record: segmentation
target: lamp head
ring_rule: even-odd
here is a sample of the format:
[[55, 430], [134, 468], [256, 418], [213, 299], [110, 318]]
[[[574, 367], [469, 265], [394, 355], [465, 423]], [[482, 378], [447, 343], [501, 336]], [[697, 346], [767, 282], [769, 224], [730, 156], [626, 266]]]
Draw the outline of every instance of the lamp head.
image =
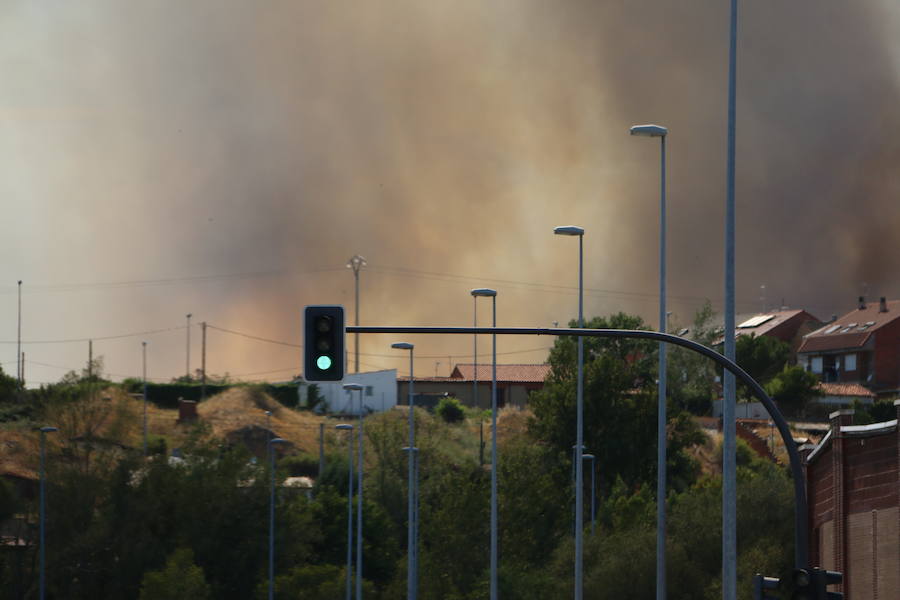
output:
[[46, 427], [41, 427], [40, 430], [43, 433], [48, 433], [57, 432], [59, 428], [50, 426], [44, 426]]
[[269, 441], [270, 445], [281, 444], [287, 444], [291, 443], [287, 440], [279, 437], [277, 437], [270, 440]]
[[470, 294], [475, 297], [496, 297], [497, 291], [489, 288], [477, 288], [471, 290]]
[[554, 228], [554, 234], [558, 235], [577, 236], [584, 236], [584, 229], [580, 227], [576, 226], [559, 226]]
[[414, 344], [406, 342], [397, 342], [391, 344], [391, 347], [395, 349], [411, 350], [414, 348]]
[[653, 124], [648, 124], [644, 125], [636, 125], [630, 128], [630, 135], [653, 137], [665, 137], [667, 134], [667, 128]]
[[343, 384], [343, 389], [349, 391], [361, 391], [364, 387], [363, 385], [356, 383], [347, 383]]
[[335, 429], [340, 430], [351, 430], [353, 429], [353, 425], [349, 424], [339, 424], [335, 426]]

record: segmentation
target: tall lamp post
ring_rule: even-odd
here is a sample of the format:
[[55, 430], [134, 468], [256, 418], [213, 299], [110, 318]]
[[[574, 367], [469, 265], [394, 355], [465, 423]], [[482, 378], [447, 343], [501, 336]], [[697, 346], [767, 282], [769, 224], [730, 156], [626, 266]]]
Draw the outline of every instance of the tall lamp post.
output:
[[[583, 486], [583, 350], [583, 338], [578, 335], [578, 359], [576, 408], [577, 412], [576, 439], [576, 487], [578, 491], [576, 495], [575, 536], [575, 584], [574, 596], [575, 600], [583, 600], [583, 497], [581, 493]], [[556, 235], [578, 236], [579, 242], [579, 265], [578, 269], [579, 289], [578, 328], [584, 328], [583, 311], [583, 243], [584, 229], [577, 226], [560, 226], [553, 229]]]
[[413, 458], [414, 466], [413, 476], [416, 483], [415, 497], [412, 506], [411, 524], [409, 528], [412, 544], [408, 552], [412, 557], [412, 568], [408, 575], [408, 595], [411, 591], [412, 595], [407, 597], [412, 598], [417, 598], [418, 576], [418, 529], [419, 509], [418, 476], [419, 464], [419, 449], [415, 447], [403, 447], [402, 450], [408, 453]]
[[191, 312], [186, 315], [186, 372], [187, 380], [189, 381], [191, 377], [190, 374], [190, 321], [192, 316]]
[[[735, 164], [736, 74], [737, 0], [731, 0], [728, 91], [727, 156], [725, 240], [725, 270], [724, 348], [726, 358], [735, 361]], [[723, 435], [722, 558], [723, 599], [734, 600], [736, 596], [736, 437], [735, 411], [736, 393], [734, 374], [729, 370], [725, 370], [723, 384]]]
[[[666, 530], [666, 427], [667, 345], [660, 341], [658, 350], [659, 360], [658, 376], [657, 481], [657, 521], [656, 600], [666, 599], [666, 563], [665, 552]], [[634, 125], [630, 130], [630, 135], [649, 137], [659, 137], [661, 144], [660, 201], [659, 276], [659, 332], [667, 333], [666, 290], [666, 146], [667, 128], [657, 125]]]
[[274, 562], [275, 558], [274, 551], [275, 527], [275, 456], [274, 445], [288, 443], [287, 440], [280, 438], [269, 439], [267, 446], [269, 451], [270, 461], [269, 465], [270, 469], [270, 497], [269, 542], [268, 589], [268, 600], [274, 600]]
[[[359, 327], [359, 273], [361, 269], [367, 265], [366, 258], [356, 254], [348, 260], [346, 267], [353, 270], [355, 285], [355, 325]], [[354, 372], [359, 372], [359, 333], [354, 333], [354, 350], [355, 354], [354, 367]]]
[[596, 490], [595, 479], [596, 473], [595, 456], [592, 454], [582, 454], [582, 460], [589, 460], [591, 464], [591, 531], [592, 537], [595, 533], [596, 517]]
[[[497, 411], [496, 358], [496, 334], [492, 334], [492, 392], [491, 401], [492, 423], [491, 472], [491, 525], [490, 574], [490, 600], [498, 600], [498, 500], [497, 477], [498, 466], [497, 445]], [[492, 301], [492, 327], [496, 328], [496, 290], [485, 288], [477, 288], [470, 291], [473, 298], [484, 297], [490, 297]], [[477, 361], [474, 368], [477, 375]]]
[[358, 447], [357, 470], [357, 525], [356, 548], [356, 600], [362, 600], [363, 534], [363, 474], [364, 470], [363, 455], [363, 414], [364, 410], [362, 394], [364, 386], [357, 383], [345, 383], [342, 388], [350, 393], [354, 391], [359, 392], [359, 413], [357, 429], [357, 443]]
[[334, 427], [338, 430], [343, 430], [348, 431], [348, 466], [347, 529], [346, 579], [346, 591], [345, 600], [351, 600], [352, 592], [351, 576], [352, 564], [352, 527], [353, 523], [352, 512], [353, 480], [353, 434], [352, 436], [353, 425], [349, 424], [339, 424]]
[[142, 340], [142, 376], [143, 384], [142, 388], [143, 404], [143, 451], [145, 458], [148, 453], [148, 446], [147, 439], [148, 433], [147, 410], [147, 377], [146, 356], [147, 342]]
[[[408, 554], [407, 595], [409, 600], [416, 599], [415, 574], [417, 569], [415, 552], [416, 544], [416, 526], [414, 510], [418, 491], [418, 479], [415, 473], [415, 459], [413, 451], [408, 451]], [[408, 433], [409, 443], [407, 448], [415, 448], [414, 420], [414, 344], [406, 342], [397, 342], [390, 346], [395, 349], [408, 350], [410, 364], [409, 371], [408, 402], [409, 406], [408, 417]]]
[[39, 581], [39, 596], [40, 600], [45, 599], [45, 523], [46, 519], [45, 500], [45, 435], [59, 430], [55, 427], [45, 426], [40, 429], [40, 504], [39, 508], [40, 514], [40, 538], [39, 543], [40, 547], [39, 568], [40, 572]]

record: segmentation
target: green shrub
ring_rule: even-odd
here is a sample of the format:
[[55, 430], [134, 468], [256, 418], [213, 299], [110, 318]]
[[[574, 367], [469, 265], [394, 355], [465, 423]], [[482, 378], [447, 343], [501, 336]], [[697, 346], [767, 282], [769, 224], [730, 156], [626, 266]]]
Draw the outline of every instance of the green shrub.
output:
[[457, 398], [451, 397], [446, 397], [441, 399], [436, 408], [436, 413], [447, 423], [457, 423], [463, 421], [465, 417], [465, 409]]

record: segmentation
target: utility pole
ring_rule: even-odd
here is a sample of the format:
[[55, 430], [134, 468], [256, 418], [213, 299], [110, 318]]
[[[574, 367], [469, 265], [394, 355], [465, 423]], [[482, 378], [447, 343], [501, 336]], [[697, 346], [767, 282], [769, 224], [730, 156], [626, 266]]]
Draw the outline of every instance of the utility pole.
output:
[[93, 377], [93, 361], [92, 340], [89, 340], [89, 356], [87, 372], [88, 372], [88, 381], [91, 382]]
[[204, 320], [202, 323], [202, 343], [201, 366], [201, 375], [202, 379], [201, 394], [201, 401], [206, 399], [206, 340], [207, 324]]
[[18, 280], [18, 322], [17, 345], [17, 387], [21, 389], [23, 382], [23, 370], [24, 365], [22, 360], [21, 343], [21, 292], [22, 280]]
[[[354, 274], [355, 286], [355, 325], [359, 327], [359, 273], [361, 269], [367, 265], [366, 259], [358, 254], [356, 254], [348, 260], [346, 267], [352, 269]], [[354, 364], [354, 372], [359, 372], [359, 335], [357, 332], [354, 336], [355, 357]]]
[[320, 422], [319, 427], [319, 462], [318, 477], [320, 481], [325, 468], [324, 439], [324, 432], [325, 424]]
[[187, 324], [186, 329], [186, 375], [188, 382], [191, 378], [190, 369], [190, 320], [193, 314], [189, 313], [186, 316], [186, 320]]

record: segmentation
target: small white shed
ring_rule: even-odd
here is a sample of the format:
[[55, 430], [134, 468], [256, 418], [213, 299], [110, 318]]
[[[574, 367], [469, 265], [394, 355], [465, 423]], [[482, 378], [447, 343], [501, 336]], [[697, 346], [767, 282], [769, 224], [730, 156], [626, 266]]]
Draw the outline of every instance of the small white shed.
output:
[[319, 395], [323, 398], [323, 402], [315, 408], [316, 412], [322, 413], [359, 414], [359, 392], [348, 392], [343, 389], [343, 385], [347, 383], [357, 383], [363, 386], [362, 395], [363, 406], [366, 413], [381, 412], [392, 409], [397, 404], [397, 369], [358, 373], [347, 373], [343, 381], [333, 382], [304, 382], [300, 387], [300, 406], [308, 406], [309, 386], [316, 386]]

